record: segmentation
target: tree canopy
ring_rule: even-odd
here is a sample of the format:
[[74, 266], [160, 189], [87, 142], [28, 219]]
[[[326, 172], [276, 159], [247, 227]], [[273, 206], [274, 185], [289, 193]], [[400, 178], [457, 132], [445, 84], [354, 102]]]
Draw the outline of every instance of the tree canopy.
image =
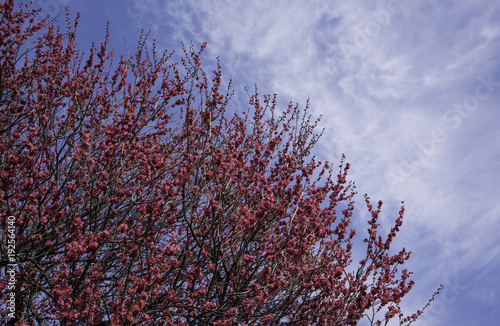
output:
[[[317, 161], [310, 153], [321, 135], [305, 109], [291, 104], [279, 110], [275, 96], [251, 94], [247, 112], [231, 111], [231, 88], [222, 86], [220, 64], [211, 72], [204, 71], [200, 58], [206, 43], [197, 51], [192, 45], [176, 63], [170, 53], [158, 53], [142, 36], [135, 55], [117, 57], [108, 47], [108, 37], [85, 54], [79, 51], [76, 43], [78, 15], [64, 32], [44, 18], [37, 23], [36, 11], [8, 0], [1, 4], [0, 66], [0, 221], [4, 236], [1, 246], [0, 299], [16, 298], [0, 310], [1, 315], [15, 325], [354, 325], [365, 316], [373, 325], [382, 325], [395, 318], [407, 326], [422, 312], [404, 317], [399, 302], [412, 289], [411, 273], [399, 266], [411, 257], [406, 248], [391, 254], [390, 245], [402, 225], [404, 206], [400, 210], [388, 235], [381, 233], [378, 222], [382, 201], [374, 205], [365, 194], [366, 207], [370, 213], [365, 259], [353, 262], [352, 251], [355, 230], [350, 228], [356, 190], [346, 177], [350, 166], [341, 159], [339, 166]], [[15, 284], [9, 283], [11, 270]]]

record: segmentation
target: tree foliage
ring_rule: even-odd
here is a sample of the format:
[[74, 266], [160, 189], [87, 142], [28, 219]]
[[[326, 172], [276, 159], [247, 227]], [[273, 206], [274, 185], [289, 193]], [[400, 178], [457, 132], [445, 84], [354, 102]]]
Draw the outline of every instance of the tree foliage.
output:
[[[306, 112], [291, 104], [280, 111], [273, 96], [250, 95], [248, 112], [230, 113], [231, 90], [222, 88], [220, 65], [211, 74], [203, 71], [200, 59], [205, 43], [198, 52], [191, 46], [177, 65], [169, 53], [157, 54], [142, 37], [135, 56], [115, 59], [105, 40], [86, 54], [79, 52], [76, 45], [77, 17], [64, 32], [44, 19], [35, 24], [36, 12], [7, 0], [1, 5], [0, 74], [0, 224], [6, 239], [9, 231], [9, 216], [15, 217], [15, 315], [10, 322], [25, 325], [354, 325], [366, 315], [374, 326], [398, 317], [401, 324], [409, 324], [420, 313], [404, 318], [398, 304], [413, 286], [408, 270], [397, 268], [411, 256], [405, 249], [391, 255], [389, 248], [403, 221], [403, 206], [387, 236], [380, 233], [378, 220], [382, 201], [374, 207], [366, 195], [366, 203], [370, 216], [365, 259], [353, 263], [352, 248], [355, 231], [349, 228], [354, 208], [354, 186], [346, 180], [349, 164], [342, 161], [337, 167], [309, 156], [320, 135]], [[1, 271], [0, 296], [5, 303], [10, 290], [5, 271]], [[5, 240], [0, 244], [3, 270], [11, 259]], [[9, 318], [9, 309], [2, 307], [1, 316]], [[381, 311], [380, 321], [368, 314]]]

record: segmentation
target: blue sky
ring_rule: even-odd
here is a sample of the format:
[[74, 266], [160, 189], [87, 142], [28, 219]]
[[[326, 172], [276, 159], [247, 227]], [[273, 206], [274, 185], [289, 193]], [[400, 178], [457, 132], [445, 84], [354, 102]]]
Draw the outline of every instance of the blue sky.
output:
[[245, 106], [244, 85], [252, 89], [256, 83], [261, 93], [277, 93], [281, 104], [291, 101], [304, 106], [309, 97], [311, 113], [316, 116], [323, 115], [321, 125], [326, 131], [314, 154], [322, 159], [337, 163], [344, 152], [351, 165], [350, 178], [356, 181], [358, 209], [354, 224], [364, 227], [367, 215], [362, 196], [366, 191], [374, 201], [384, 200], [383, 218], [387, 228], [396, 216], [401, 200], [405, 200], [406, 220], [394, 248], [404, 246], [414, 252], [408, 265], [417, 283], [403, 305], [408, 314], [421, 307], [441, 282], [447, 287], [416, 325], [498, 325], [500, 300], [500, 201], [500, 168], [497, 163], [500, 154], [500, 2], [483, 0], [441, 1], [378, 0], [370, 2], [325, 0], [295, 1], [194, 0], [160, 1], [34, 0], [48, 14], [61, 13], [67, 5], [73, 15], [78, 11], [82, 14], [78, 37], [81, 46], [102, 40], [106, 21], [111, 23], [111, 45], [119, 53], [126, 53], [124, 37], [133, 52], [140, 29], [150, 30], [160, 49], [181, 50], [180, 42], [209, 43], [203, 60], [210, 65], [220, 57], [226, 82], [231, 77], [236, 93], [235, 108]]

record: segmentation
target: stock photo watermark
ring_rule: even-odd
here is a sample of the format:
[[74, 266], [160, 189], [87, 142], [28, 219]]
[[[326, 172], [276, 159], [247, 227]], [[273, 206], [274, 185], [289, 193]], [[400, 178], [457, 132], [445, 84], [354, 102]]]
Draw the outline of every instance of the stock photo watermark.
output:
[[357, 31], [354, 36], [354, 45], [358, 48], [362, 49], [366, 47], [381, 33], [383, 29], [387, 28], [392, 22], [393, 16], [398, 15], [402, 12], [401, 9], [401, 0], [390, 0], [387, 4], [385, 8], [372, 14], [372, 19], [369, 20], [362, 25], [362, 28]]
[[54, 17], [56, 16], [63, 11], [64, 11], [65, 7], [70, 1], [71, 0], [36, 0], [32, 2], [35, 7], [40, 7], [41, 11], [40, 15], [38, 17], [41, 21], [41, 19], [46, 17], [47, 16]]
[[419, 318], [416, 323], [416, 326], [431, 326], [432, 324], [431, 320], [436, 318], [445, 313], [447, 307], [456, 301], [464, 292], [467, 288], [467, 286], [461, 283], [457, 278], [452, 281], [447, 281], [443, 284], [443, 288], [439, 294], [435, 298], [430, 305], [425, 311]]
[[414, 174], [418, 170], [425, 160], [431, 157], [437, 152], [440, 145], [446, 142], [448, 135], [447, 129], [457, 129], [461, 126], [463, 121], [469, 117], [480, 108], [481, 102], [489, 99], [500, 85], [500, 81], [493, 80], [493, 75], [490, 73], [487, 77], [481, 76], [477, 77], [478, 83], [474, 89], [474, 94], [467, 96], [458, 104], [454, 104], [453, 109], [449, 109], [444, 112], [441, 118], [446, 128], [439, 127], [435, 127], [427, 138], [414, 141], [415, 145], [413, 149], [408, 153], [405, 159], [401, 161], [397, 168], [397, 171], [388, 172], [386, 175], [386, 181], [389, 186], [402, 182], [407, 178]]
[[15, 295], [16, 285], [16, 274], [17, 266], [15, 233], [16, 235], [15, 226], [15, 216], [7, 216], [7, 260], [5, 278], [6, 276], [7, 290], [7, 296], [5, 304], [5, 310], [7, 313], [8, 319], [14, 318], [16, 311]]

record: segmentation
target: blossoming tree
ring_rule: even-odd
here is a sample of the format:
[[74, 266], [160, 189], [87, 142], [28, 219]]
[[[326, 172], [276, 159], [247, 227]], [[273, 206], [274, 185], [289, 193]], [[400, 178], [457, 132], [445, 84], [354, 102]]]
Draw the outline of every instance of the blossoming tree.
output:
[[12, 294], [16, 302], [1, 308], [2, 317], [17, 325], [354, 325], [365, 316], [372, 325], [382, 325], [393, 319], [409, 325], [420, 313], [404, 317], [398, 304], [413, 286], [408, 270], [398, 268], [411, 256], [405, 249], [389, 254], [391, 244], [403, 221], [402, 207], [389, 234], [380, 233], [378, 220], [382, 201], [374, 207], [367, 196], [365, 201], [370, 214], [365, 258], [358, 262], [352, 259], [354, 230], [350, 229], [354, 190], [346, 175], [350, 166], [342, 160], [338, 168], [309, 156], [319, 137], [305, 110], [291, 104], [279, 114], [275, 97], [251, 95], [247, 112], [230, 113], [231, 90], [222, 91], [220, 65], [209, 75], [202, 69], [199, 52], [190, 47], [179, 64], [172, 63], [170, 54], [157, 54], [142, 37], [135, 56], [114, 59], [106, 40], [86, 54], [79, 53], [75, 41], [78, 18], [63, 32], [44, 19], [36, 22], [36, 11], [8, 0], [0, 4], [1, 19], [0, 62], [0, 224], [5, 239], [10, 229], [8, 223], [14, 217], [16, 284], [11, 288], [5, 272], [10, 256], [5, 240], [0, 245], [2, 260], [0, 293], [3, 303]]

